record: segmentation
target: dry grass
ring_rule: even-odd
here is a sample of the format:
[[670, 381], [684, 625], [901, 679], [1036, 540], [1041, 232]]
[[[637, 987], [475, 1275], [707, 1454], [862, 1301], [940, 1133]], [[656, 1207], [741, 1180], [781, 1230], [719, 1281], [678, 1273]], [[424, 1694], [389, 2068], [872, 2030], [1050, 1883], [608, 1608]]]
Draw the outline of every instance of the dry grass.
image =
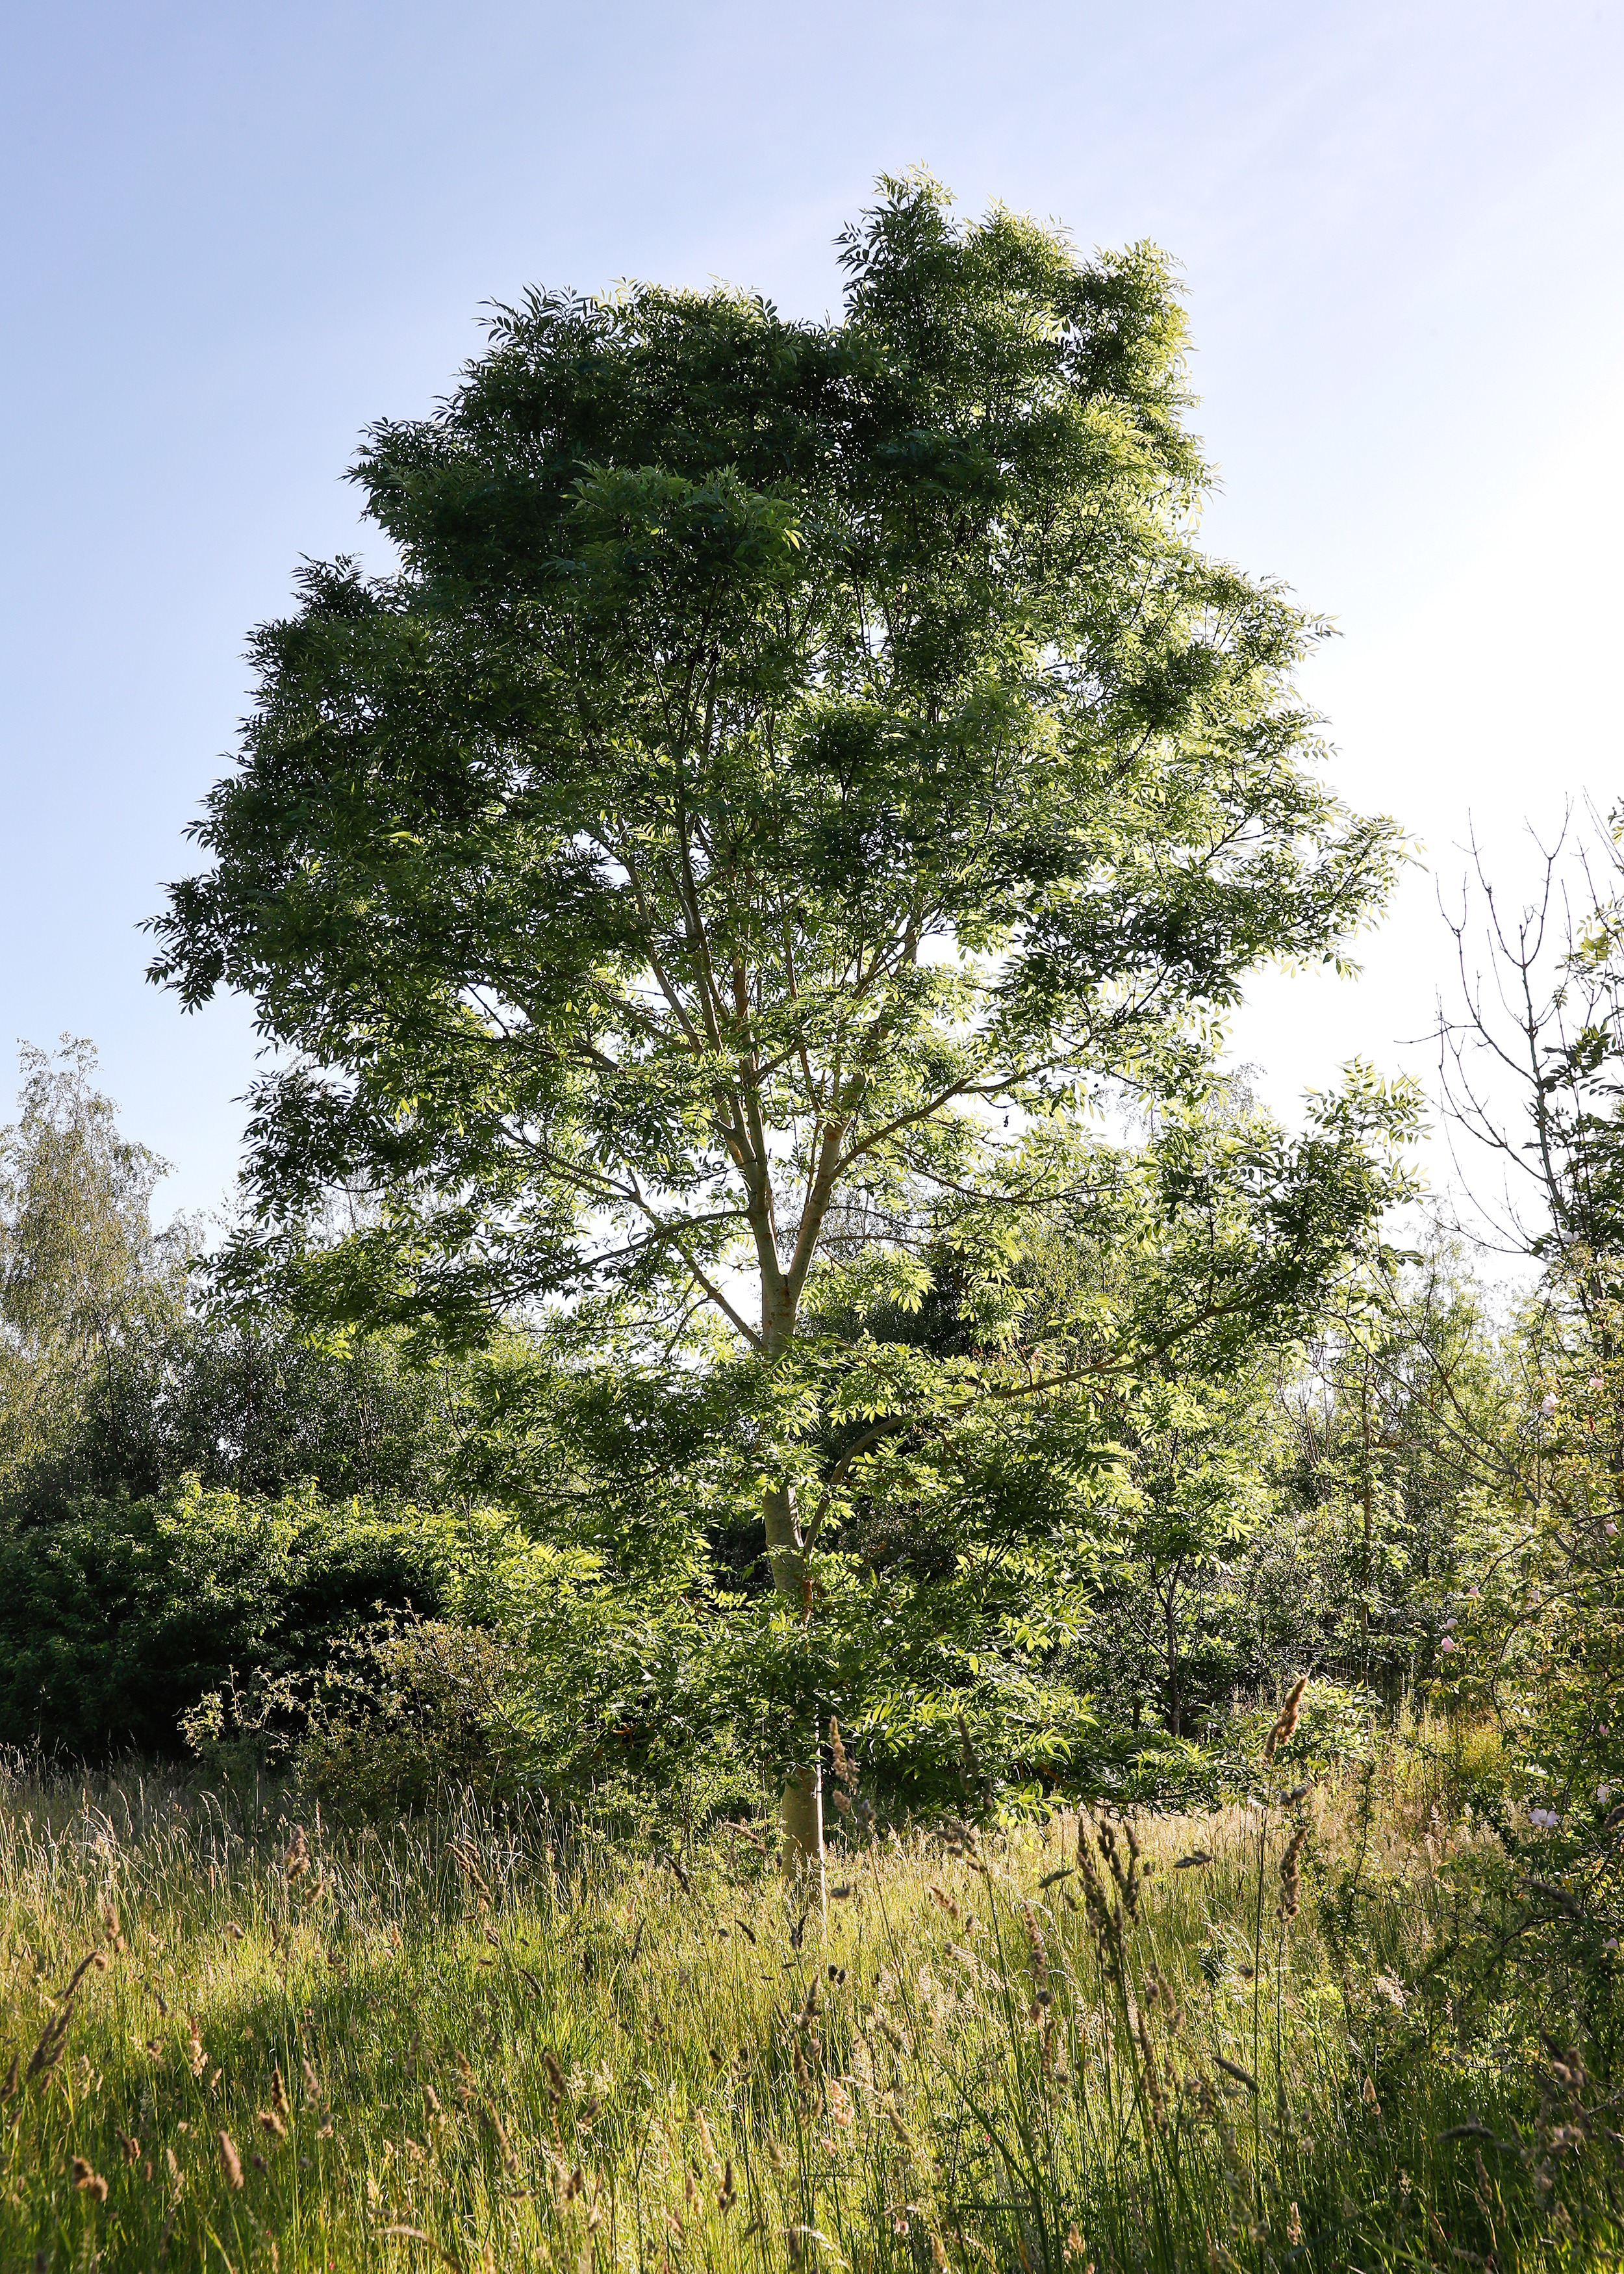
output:
[[[587, 1825], [563, 1834], [541, 1815], [498, 1822], [470, 1807], [354, 1834], [277, 1803], [237, 1807], [186, 1781], [135, 1771], [88, 1785], [0, 1788], [0, 2080], [17, 2063], [0, 2114], [0, 2267], [454, 2269], [1106, 2268], [1619, 2263], [1568, 2253], [1590, 2215], [1583, 2189], [1525, 2187], [1487, 2055], [1440, 2038], [1415, 1977], [1469, 1897], [1476, 1832], [1440, 1823], [1424, 1789], [1395, 1781], [1377, 1811], [1350, 1784], [1286, 1806], [1143, 1824], [1139, 1864], [1117, 1830], [1115, 1868], [1090, 1834], [1081, 1872], [1074, 1823], [978, 1842], [888, 1841], [838, 1861], [826, 1931], [787, 1916], [777, 1881], [747, 1837], [718, 1838], [677, 1864], [615, 1850]], [[1323, 1901], [1332, 1865], [1360, 1854], [1357, 1975]], [[1301, 1910], [1288, 1917], [1279, 1867], [1296, 1826]]]

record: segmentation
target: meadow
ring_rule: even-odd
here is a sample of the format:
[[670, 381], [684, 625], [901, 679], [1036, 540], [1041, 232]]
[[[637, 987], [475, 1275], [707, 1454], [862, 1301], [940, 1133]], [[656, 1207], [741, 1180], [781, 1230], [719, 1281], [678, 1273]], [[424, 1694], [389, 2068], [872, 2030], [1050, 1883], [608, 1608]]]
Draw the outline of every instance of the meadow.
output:
[[1620, 2263], [1615, 2113], [1578, 2060], [1510, 2005], [1466, 2013], [1437, 1961], [1493, 1926], [1492, 1839], [1460, 1796], [1459, 1739], [1432, 1729], [1298, 1788], [1272, 1768], [1250, 1801], [1204, 1817], [1064, 1815], [1029, 1827], [885, 1834], [832, 1855], [827, 1918], [791, 1908], [755, 1826], [721, 1826], [670, 1849], [618, 1823], [449, 1796], [422, 1816], [346, 1828], [266, 1783], [234, 1789], [151, 1766], [54, 1782], [16, 1768], [0, 1793], [0, 2264], [8, 2269], [1007, 2269], [1535, 2267]]

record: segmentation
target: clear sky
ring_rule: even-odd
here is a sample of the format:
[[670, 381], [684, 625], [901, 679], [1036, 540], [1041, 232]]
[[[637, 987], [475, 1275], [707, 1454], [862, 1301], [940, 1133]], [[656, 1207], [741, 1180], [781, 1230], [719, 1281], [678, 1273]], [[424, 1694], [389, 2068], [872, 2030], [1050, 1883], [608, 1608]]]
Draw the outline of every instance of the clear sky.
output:
[[[1139, 5], [829, 0], [819, 9], [500, 0], [56, 0], [7, 14], [0, 152], [9, 347], [0, 371], [7, 449], [0, 649], [0, 1048], [69, 1030], [94, 1038], [127, 1126], [176, 1163], [169, 1205], [212, 1207], [230, 1186], [253, 1042], [246, 1007], [225, 1003], [189, 1019], [145, 983], [139, 923], [191, 861], [181, 833], [229, 752], [245, 697], [244, 635], [285, 605], [300, 555], [383, 549], [358, 528], [342, 469], [370, 418], [423, 412], [477, 345], [479, 305], [538, 282], [594, 289], [626, 275], [698, 283], [718, 275], [812, 316], [838, 305], [833, 239], [880, 171], [924, 162], [974, 209], [995, 199], [1064, 220], [1084, 245], [1153, 237], [1183, 262], [1195, 335], [1199, 428], [1223, 479], [1206, 526], [1214, 548], [1282, 578], [1341, 629], [1307, 682], [1329, 718], [1345, 794], [1400, 817], [1444, 882], [1458, 881], [1469, 813], [1515, 883], [1523, 818], [1552, 826], [1568, 796], [1624, 794], [1613, 681], [1620, 661], [1624, 11], [1570, 2], [1141, 0]], [[1448, 958], [1429, 872], [1417, 869], [1357, 982], [1265, 980], [1236, 1033], [1282, 1106], [1354, 1051], [1414, 1066]]]

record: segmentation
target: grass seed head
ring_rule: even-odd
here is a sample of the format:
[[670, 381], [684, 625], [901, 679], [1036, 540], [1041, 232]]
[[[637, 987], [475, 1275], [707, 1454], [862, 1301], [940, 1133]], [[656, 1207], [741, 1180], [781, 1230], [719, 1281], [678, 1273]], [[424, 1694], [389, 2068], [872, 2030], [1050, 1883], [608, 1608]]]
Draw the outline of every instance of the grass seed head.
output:
[[1491, 2213], [1493, 2202], [1493, 2192], [1480, 2148], [1474, 2147], [1475, 2187], [1474, 2191], [1479, 2208], [1486, 2217]]
[[[837, 1720], [831, 1716], [829, 1728], [833, 1777], [847, 1794], [855, 1793], [858, 1782], [857, 1769], [843, 1743]], [[845, 1808], [849, 1811], [850, 1800], [844, 1802]]]
[[108, 2194], [108, 2181], [96, 2172], [89, 2159], [77, 2156], [71, 2158], [71, 2175], [74, 2191], [88, 2194], [99, 2202], [105, 2202]]
[[1281, 1747], [1290, 1741], [1297, 1727], [1307, 1676], [1299, 1675], [1285, 1699], [1265, 1742], [1263, 1758], [1266, 1763], [1273, 1760]]
[[61, 2055], [65, 2041], [71, 2012], [71, 1998], [65, 1999], [56, 2013], [48, 2019], [30, 2058], [25, 2074], [25, 2083], [49, 2075]]
[[244, 2171], [237, 2151], [228, 2133], [222, 2129], [217, 2135], [221, 2165], [228, 2187], [233, 2190], [240, 2190], [244, 2185]]
[[1047, 1988], [1049, 1969], [1047, 1946], [1035, 1905], [1028, 1904], [1023, 1908], [1022, 1921], [1028, 1945], [1030, 1969], [1035, 1990], [1041, 1992]]
[[1280, 1866], [1282, 1916], [1288, 1920], [1296, 1916], [1299, 1905], [1300, 1883], [1299, 1877], [1299, 1857], [1307, 1835], [1307, 1826], [1300, 1825], [1295, 1831], [1282, 1856]]

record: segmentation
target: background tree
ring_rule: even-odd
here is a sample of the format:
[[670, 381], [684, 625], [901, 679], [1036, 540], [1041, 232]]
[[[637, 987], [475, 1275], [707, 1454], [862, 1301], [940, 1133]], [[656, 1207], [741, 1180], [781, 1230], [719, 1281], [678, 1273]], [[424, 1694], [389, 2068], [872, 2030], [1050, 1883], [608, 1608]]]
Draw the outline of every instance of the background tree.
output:
[[[151, 1224], [151, 1194], [165, 1164], [120, 1130], [116, 1106], [96, 1086], [96, 1051], [88, 1042], [66, 1038], [55, 1057], [25, 1045], [17, 1120], [0, 1128], [0, 1522], [49, 1522], [92, 1502], [173, 1494], [189, 1473], [204, 1484], [273, 1498], [308, 1482], [331, 1500], [359, 1495], [429, 1507], [469, 1501], [458, 1457], [482, 1410], [470, 1356], [432, 1361], [400, 1331], [319, 1336], [272, 1308], [216, 1302], [195, 1264], [206, 1228], [179, 1221], [161, 1231]], [[494, 1362], [495, 1343], [477, 1360]]]
[[24, 1044], [18, 1119], [0, 1129], [0, 1491], [13, 1493], [59, 1450], [94, 1406], [114, 1438], [139, 1430], [144, 1417], [124, 1394], [131, 1353], [175, 1321], [184, 1299], [184, 1252], [178, 1229], [161, 1238], [150, 1224], [151, 1193], [167, 1166], [156, 1155], [119, 1133], [114, 1106], [94, 1086], [96, 1051], [87, 1041], [64, 1036], [56, 1056]]
[[[679, 1319], [708, 1305], [770, 1374], [789, 1359], [832, 1209], [854, 1194], [903, 1230], [969, 1191], [1014, 1213], [1053, 1204], [1076, 1167], [1055, 1120], [1117, 1089], [1147, 1096], [1193, 1082], [1246, 973], [1270, 957], [1333, 956], [1381, 900], [1393, 854], [1388, 825], [1350, 819], [1316, 776], [1314, 730], [1289, 681], [1315, 627], [1279, 591], [1199, 553], [1193, 531], [1207, 475], [1184, 423], [1183, 324], [1164, 259], [1149, 248], [1082, 260], [1061, 235], [1002, 210], [962, 226], [935, 184], [909, 177], [842, 239], [847, 303], [837, 324], [788, 323], [762, 299], [634, 287], [601, 301], [538, 294], [494, 319], [491, 345], [435, 418], [374, 428], [354, 472], [401, 565], [372, 581], [348, 561], [305, 571], [299, 612], [257, 635], [259, 693], [237, 772], [213, 792], [198, 833], [214, 866], [173, 889], [154, 971], [194, 1005], [223, 983], [244, 990], [290, 1062], [259, 1087], [250, 1131], [258, 1238], [237, 1251], [245, 1272], [282, 1256], [308, 1301], [350, 1318], [425, 1320], [451, 1335], [517, 1305], [601, 1291]], [[788, 1616], [807, 1612], [812, 1583], [786, 1446], [808, 1425], [804, 1402], [781, 1396], [761, 1445], [767, 1558]], [[335, 1182], [375, 1192], [377, 1222], [319, 1255], [302, 1243], [302, 1222]], [[815, 1732], [803, 1730], [785, 1791], [791, 1859], [822, 1856]], [[903, 1235], [869, 1248], [869, 1283], [917, 1300], [923, 1280]]]
[[1582, 1282], [1583, 1258], [1615, 1254], [1624, 1247], [1624, 895], [1620, 888], [1624, 808], [1604, 824], [1592, 813], [1588, 829], [1575, 831], [1571, 810], [1549, 849], [1541, 847], [1543, 874], [1538, 892], [1518, 910], [1508, 910], [1477, 853], [1458, 915], [1447, 917], [1455, 942], [1460, 985], [1453, 1011], [1440, 1017], [1440, 1087], [1450, 1122], [1473, 1151], [1498, 1171], [1500, 1193], [1484, 1195], [1482, 1177], [1466, 1179], [1477, 1199], [1474, 1227], [1513, 1253], [1550, 1261]]
[[1457, 1239], [1431, 1239], [1425, 1246], [1353, 1276], [1281, 1382], [1278, 1401], [1283, 1438], [1275, 1485], [1285, 1523], [1261, 1549], [1254, 1574], [1259, 1631], [1274, 1626], [1284, 1660], [1309, 1661], [1395, 1701], [1405, 1683], [1425, 1673], [1457, 1585], [1471, 1510], [1507, 1490], [1511, 1477], [1500, 1446], [1507, 1397], [1504, 1323]]
[[1175, 1740], [1201, 1734], [1215, 1705], [1252, 1672], [1236, 1575], [1246, 1547], [1274, 1511], [1269, 1369], [1266, 1359], [1230, 1383], [1151, 1379], [1124, 1397], [1121, 1428], [1126, 1463], [1122, 1558], [1100, 1592], [1092, 1657], [1103, 1679], [1132, 1683], [1135, 1724], [1145, 1702]]

